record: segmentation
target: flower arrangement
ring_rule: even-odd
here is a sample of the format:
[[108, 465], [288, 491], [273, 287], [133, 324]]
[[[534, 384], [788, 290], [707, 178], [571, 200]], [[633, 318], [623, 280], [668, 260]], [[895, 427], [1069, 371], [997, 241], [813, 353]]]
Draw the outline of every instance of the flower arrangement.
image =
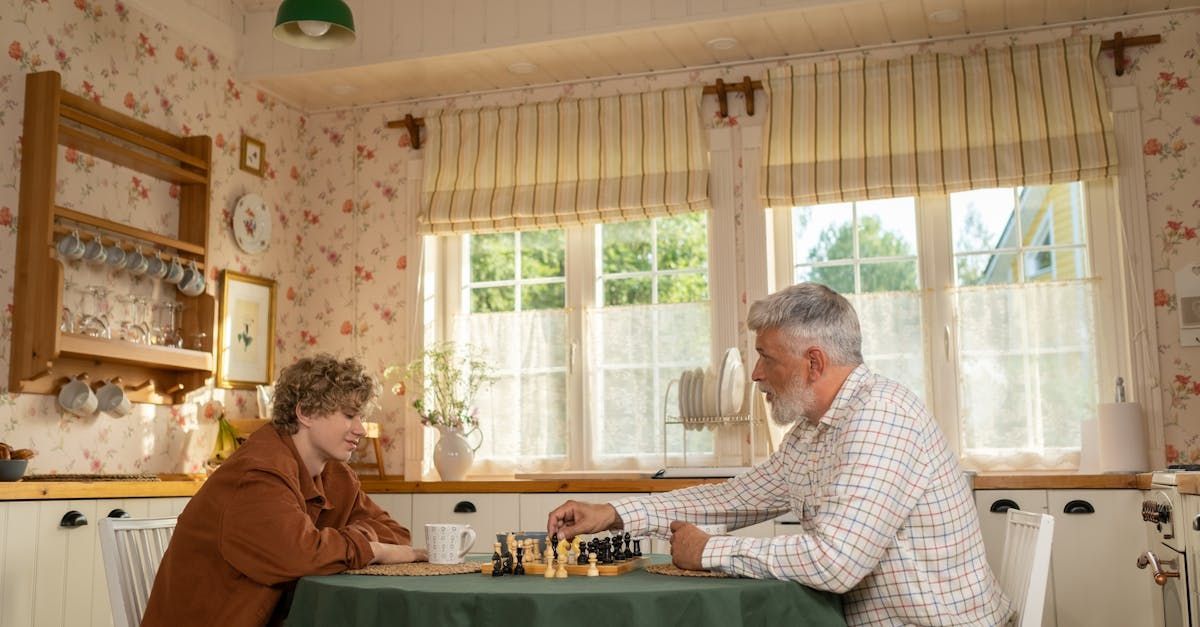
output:
[[[419, 415], [423, 424], [435, 427], [439, 426], [462, 430], [478, 426], [478, 420], [473, 402], [480, 389], [496, 380], [492, 366], [471, 346], [459, 348], [454, 342], [441, 342], [425, 349], [420, 356], [403, 368], [403, 378], [411, 383], [415, 389], [422, 390], [424, 394], [414, 399], [412, 405]], [[397, 376], [401, 369], [398, 365], [385, 369], [384, 378]]]

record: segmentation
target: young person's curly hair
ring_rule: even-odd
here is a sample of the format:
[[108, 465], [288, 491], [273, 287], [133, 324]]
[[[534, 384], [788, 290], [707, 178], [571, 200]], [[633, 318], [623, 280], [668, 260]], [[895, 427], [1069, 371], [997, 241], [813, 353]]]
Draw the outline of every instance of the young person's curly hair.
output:
[[294, 434], [300, 429], [296, 413], [297, 407], [307, 416], [325, 415], [340, 410], [349, 415], [361, 414], [372, 401], [376, 393], [376, 381], [365, 370], [361, 363], [353, 358], [340, 360], [327, 353], [304, 358], [282, 370], [276, 382], [272, 407], [272, 425], [282, 433]]

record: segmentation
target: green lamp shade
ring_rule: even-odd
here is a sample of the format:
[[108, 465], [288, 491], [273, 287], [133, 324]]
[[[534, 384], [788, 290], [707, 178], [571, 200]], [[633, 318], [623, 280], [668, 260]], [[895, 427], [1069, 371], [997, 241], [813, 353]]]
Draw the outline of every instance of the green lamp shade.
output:
[[286, 44], [309, 49], [333, 49], [351, 44], [355, 39], [355, 33], [352, 12], [343, 0], [284, 0], [279, 7], [273, 32], [274, 38]]

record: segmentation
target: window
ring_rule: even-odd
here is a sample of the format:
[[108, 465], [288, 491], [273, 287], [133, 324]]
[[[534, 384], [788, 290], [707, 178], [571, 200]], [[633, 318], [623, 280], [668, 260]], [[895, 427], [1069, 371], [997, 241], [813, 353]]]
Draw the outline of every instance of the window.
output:
[[[712, 326], [709, 301], [709, 251], [707, 214], [696, 213], [666, 218], [545, 231], [466, 235], [447, 239], [439, 266], [444, 269], [440, 320], [451, 321], [440, 333], [477, 346], [498, 369], [499, 380], [477, 403], [484, 437], [472, 472], [487, 473], [607, 468], [660, 468], [663, 463], [665, 437], [667, 451], [681, 450], [681, 434], [664, 432], [664, 405], [668, 384], [685, 369], [710, 365]], [[688, 435], [689, 455], [712, 452], [712, 435]]]
[[969, 467], [1022, 469], [1070, 467], [1078, 462], [1079, 422], [1094, 415], [1103, 382], [1115, 376], [1119, 341], [1099, 336], [1098, 328], [1112, 328], [1113, 281], [1096, 281], [1099, 276], [1117, 276], [1113, 238], [1106, 225], [1116, 222], [1107, 183], [1070, 183], [1050, 186], [976, 190], [934, 198], [905, 198], [793, 208], [775, 212], [777, 227], [790, 234], [777, 282], [818, 281], [848, 296], [858, 310], [864, 334], [864, 358], [871, 368], [908, 386], [924, 398]]

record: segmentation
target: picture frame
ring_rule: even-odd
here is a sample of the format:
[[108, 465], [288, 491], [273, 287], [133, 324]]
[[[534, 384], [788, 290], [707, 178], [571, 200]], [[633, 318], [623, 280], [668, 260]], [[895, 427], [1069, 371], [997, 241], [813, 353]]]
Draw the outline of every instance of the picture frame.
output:
[[274, 373], [275, 307], [275, 280], [243, 274], [226, 269], [222, 274], [222, 284], [220, 308], [220, 325], [218, 331], [218, 356], [216, 383], [217, 387], [237, 389], [253, 389], [258, 385], [270, 384]]
[[266, 156], [265, 144], [261, 141], [243, 133], [241, 138], [239, 164], [241, 169], [260, 177], [264, 177]]

